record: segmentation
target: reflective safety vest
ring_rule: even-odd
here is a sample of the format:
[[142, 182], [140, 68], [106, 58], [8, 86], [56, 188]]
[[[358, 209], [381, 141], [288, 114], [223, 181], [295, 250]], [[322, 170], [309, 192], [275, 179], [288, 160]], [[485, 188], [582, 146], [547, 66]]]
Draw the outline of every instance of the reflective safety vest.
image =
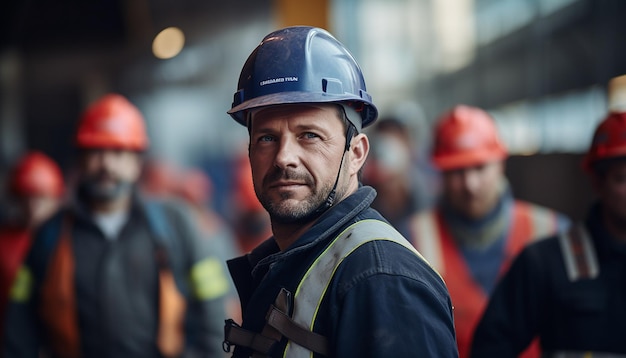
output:
[[[221, 265], [215, 258], [209, 258], [196, 263], [190, 268], [188, 286], [176, 277], [173, 272], [181, 273], [186, 272], [181, 261], [170, 255], [170, 250], [177, 240], [162, 208], [153, 202], [145, 207], [150, 228], [155, 239], [155, 248], [154, 255], [158, 270], [158, 309], [159, 319], [157, 331], [156, 344], [161, 354], [167, 357], [182, 355], [185, 345], [184, 329], [187, 299], [181, 288], [190, 288], [188, 294], [200, 299], [209, 299], [223, 295], [228, 290], [228, 283], [216, 275], [217, 270], [222, 276]], [[45, 249], [50, 251], [50, 259], [44, 273], [38, 311], [52, 351], [58, 357], [76, 358], [81, 356], [79, 320], [76, 300], [74, 254], [72, 248], [71, 228], [73, 219], [71, 213], [64, 213], [61, 218], [61, 224], [58, 230], [52, 230], [43, 237]], [[11, 291], [11, 300], [18, 302], [26, 302], [32, 293], [33, 274], [27, 266], [21, 266]]]
[[[448, 288], [454, 308], [453, 312], [460, 358], [465, 358], [469, 356], [473, 333], [488, 302], [488, 297], [482, 288], [474, 279], [444, 220], [440, 211], [436, 210], [416, 214], [411, 220], [409, 224], [412, 242], [419, 251], [443, 277]], [[513, 219], [511, 225], [505, 248], [505, 255], [499, 274], [506, 272], [515, 256], [521, 251], [526, 244], [533, 240], [554, 235], [557, 231], [557, 219], [555, 214], [548, 209], [524, 202], [515, 201], [512, 212]], [[528, 358], [540, 356], [536, 343], [523, 357]]]
[[229, 350], [231, 344], [251, 348], [258, 353], [252, 357], [262, 357], [267, 355], [274, 344], [280, 341], [284, 336], [289, 340], [282, 356], [290, 358], [311, 357], [314, 352], [324, 355], [329, 355], [328, 339], [313, 332], [314, 326], [320, 305], [335, 272], [343, 260], [362, 245], [375, 240], [387, 240], [403, 246], [414, 253], [422, 260], [426, 261], [421, 255], [403, 236], [387, 223], [377, 220], [369, 219], [360, 221], [348, 227], [330, 243], [328, 247], [318, 256], [306, 272], [297, 287], [293, 299], [293, 316], [288, 317], [290, 297], [291, 293], [283, 288], [279, 294], [274, 305], [270, 309], [266, 317], [266, 325], [260, 334], [248, 331], [238, 326], [231, 320], [227, 321], [225, 333], [225, 349]]

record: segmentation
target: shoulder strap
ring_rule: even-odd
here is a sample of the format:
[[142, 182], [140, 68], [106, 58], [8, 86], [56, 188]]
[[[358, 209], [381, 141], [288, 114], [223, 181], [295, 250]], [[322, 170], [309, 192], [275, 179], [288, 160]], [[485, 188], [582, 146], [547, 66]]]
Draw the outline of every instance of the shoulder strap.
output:
[[54, 217], [41, 227], [33, 241], [32, 247], [24, 263], [29, 266], [33, 271], [36, 280], [43, 281], [43, 275], [47, 270], [48, 263], [54, 250], [61, 236], [64, 223], [67, 217], [71, 215], [70, 211], [65, 209], [59, 211]]
[[162, 203], [151, 201], [144, 205], [148, 223], [155, 239], [156, 249], [155, 254], [159, 268], [159, 324], [156, 342], [160, 352], [165, 356], [179, 356], [184, 348], [184, 333], [183, 329], [185, 313], [187, 309], [184, 293], [188, 291], [184, 281], [184, 264], [178, 259], [177, 250], [181, 250], [179, 239], [173, 229]]
[[177, 240], [174, 239], [174, 233], [170, 224], [169, 224], [167, 216], [164, 210], [163, 204], [155, 201], [150, 201], [145, 203], [144, 207], [148, 222], [158, 244], [164, 245], [165, 247], [169, 248], [173, 245], [175, 245]]
[[599, 267], [595, 250], [593, 243], [588, 232], [584, 226], [580, 225], [573, 225], [571, 229], [567, 232], [558, 236], [568, 278], [572, 282], [584, 279], [595, 279], [599, 274]]
[[185, 245], [174, 229], [170, 218], [166, 212], [165, 204], [161, 202], [151, 200], [144, 203], [144, 207], [149, 226], [156, 245], [156, 250], [155, 254], [158, 264], [161, 268], [165, 268], [172, 272], [178, 290], [185, 296], [189, 296], [189, 286], [186, 280], [189, 266], [189, 261]]

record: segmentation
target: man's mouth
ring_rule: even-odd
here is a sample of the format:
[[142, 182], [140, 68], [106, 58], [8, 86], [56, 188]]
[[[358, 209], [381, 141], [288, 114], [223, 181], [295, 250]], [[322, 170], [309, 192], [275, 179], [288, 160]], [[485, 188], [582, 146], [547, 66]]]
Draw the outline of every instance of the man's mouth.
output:
[[280, 188], [278, 189], [285, 188], [293, 188], [306, 185], [306, 183], [294, 181], [278, 181], [273, 183], [268, 187], [273, 188]]

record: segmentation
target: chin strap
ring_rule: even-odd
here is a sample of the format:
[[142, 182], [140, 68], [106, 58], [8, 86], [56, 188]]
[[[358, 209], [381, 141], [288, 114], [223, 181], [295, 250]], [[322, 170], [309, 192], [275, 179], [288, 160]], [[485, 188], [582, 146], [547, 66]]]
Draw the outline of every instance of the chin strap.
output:
[[336, 178], [334, 185], [327, 198], [315, 211], [315, 215], [319, 215], [329, 209], [334, 203], [335, 198], [336, 194], [336, 190], [340, 176], [342, 166], [345, 155], [350, 149], [351, 138], [355, 135], [356, 129], [352, 124], [348, 124], [348, 127], [346, 133], [346, 142], [340, 163], [339, 169]]

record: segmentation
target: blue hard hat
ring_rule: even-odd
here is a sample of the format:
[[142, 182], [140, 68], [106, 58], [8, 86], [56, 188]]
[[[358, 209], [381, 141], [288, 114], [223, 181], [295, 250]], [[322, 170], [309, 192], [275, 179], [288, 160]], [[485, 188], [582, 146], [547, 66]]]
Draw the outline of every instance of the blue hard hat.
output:
[[359, 114], [361, 123], [355, 123], [353, 118], [347, 117], [358, 129], [368, 126], [376, 120], [378, 112], [370, 96], [367, 92], [362, 71], [354, 58], [345, 47], [328, 32], [320, 28], [304, 26], [295, 26], [281, 29], [267, 35], [247, 59], [240, 74], [238, 85], [231, 108], [227, 113], [242, 125], [247, 126], [247, 112], [252, 109], [281, 104], [312, 103], [337, 103], [349, 106]]

